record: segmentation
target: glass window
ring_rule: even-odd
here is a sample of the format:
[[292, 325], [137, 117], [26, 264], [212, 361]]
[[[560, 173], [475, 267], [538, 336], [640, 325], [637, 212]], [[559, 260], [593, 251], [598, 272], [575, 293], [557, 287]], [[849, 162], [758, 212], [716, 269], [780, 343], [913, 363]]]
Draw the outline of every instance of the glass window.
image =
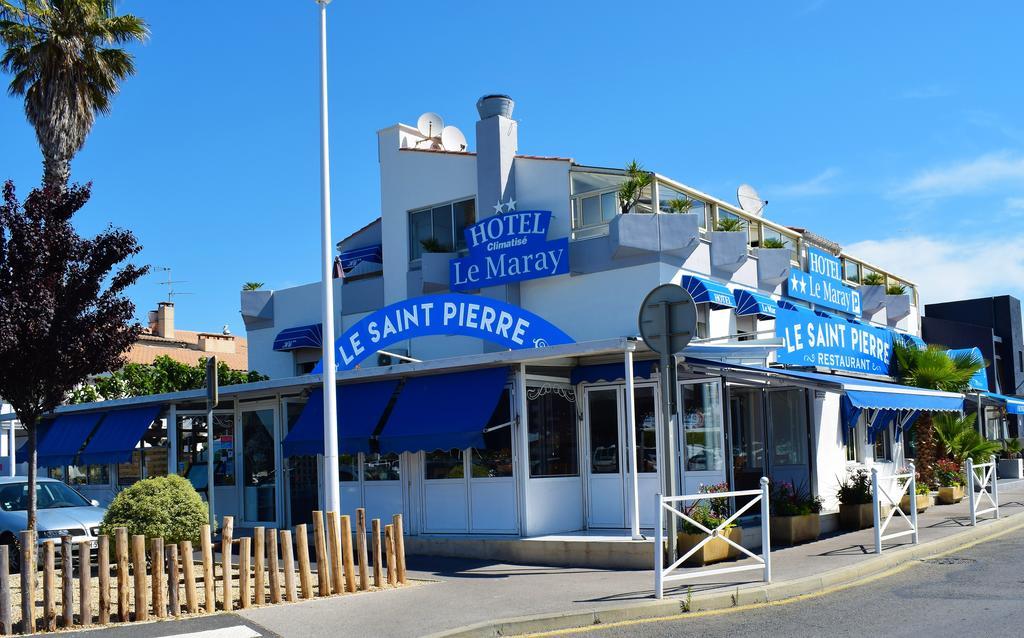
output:
[[429, 480], [440, 479], [464, 479], [463, 451], [456, 449], [445, 451], [437, 450], [425, 453], [424, 478]]
[[535, 392], [540, 395], [528, 399], [528, 427], [530, 466], [530, 477], [557, 476], [575, 476], [579, 474], [578, 461], [577, 425], [574, 402], [557, 392], [551, 391], [542, 392], [540, 388], [531, 388], [527, 393]]
[[[207, 482], [207, 431], [205, 415], [178, 415], [178, 425], [177, 432], [178, 442], [177, 473], [187, 477], [197, 489], [206, 490]], [[234, 439], [234, 415], [230, 413], [214, 413], [214, 431], [215, 485], [220, 486], [230, 486], [235, 484]]]
[[749, 223], [743, 218], [735, 214], [720, 208], [719, 207], [718, 217], [720, 222], [726, 220], [737, 220], [741, 222], [740, 230], [747, 230]]
[[748, 236], [748, 242], [751, 247], [759, 247], [761, 244], [761, 239], [760, 235], [761, 231], [761, 224], [758, 222], [747, 222]]
[[72, 485], [109, 485], [110, 481], [109, 476], [109, 466], [105, 464], [100, 465], [68, 466], [68, 483]]
[[[132, 454], [130, 462], [118, 464], [117, 468], [118, 486], [125, 486], [133, 484], [143, 478], [142, 469], [142, 455], [140, 450], [136, 449]], [[202, 487], [205, 488], [206, 484], [205, 464], [204, 462], [202, 477]], [[199, 487], [194, 481], [193, 486]]]
[[276, 519], [276, 469], [274, 440], [275, 410], [267, 408], [247, 410], [241, 413], [242, 460], [243, 510], [245, 520], [254, 521], [272, 521]]
[[808, 443], [808, 433], [805, 391], [800, 389], [769, 391], [768, 396], [769, 412], [772, 436], [771, 461], [772, 466], [808, 465], [807, 447]]
[[394, 453], [384, 454], [366, 454], [364, 458], [364, 481], [377, 481], [400, 480], [400, 456]]
[[340, 481], [345, 482], [353, 482], [359, 480], [358, 471], [358, 454], [351, 454], [339, 453], [339, 473]]
[[432, 232], [432, 237], [440, 244], [440, 248], [444, 251], [449, 251], [453, 250], [454, 243], [453, 224], [453, 210], [451, 205], [440, 206], [433, 208], [431, 212]]
[[410, 260], [415, 260], [421, 257], [423, 250], [421, 242], [425, 239], [431, 237], [431, 217], [429, 210], [410, 213]]
[[860, 283], [860, 275], [861, 267], [859, 263], [844, 258], [843, 261], [844, 275], [843, 275], [846, 280], [856, 283]]
[[475, 207], [475, 199], [470, 199], [453, 203], [454, 230], [455, 230], [454, 244], [458, 252], [467, 248], [464, 231], [466, 227], [470, 226], [476, 223]]
[[600, 196], [596, 196], [582, 198], [581, 202], [582, 214], [582, 226], [588, 226], [601, 223], [601, 205]]
[[657, 472], [657, 429], [655, 388], [650, 386], [635, 387], [635, 405], [634, 426], [636, 430], [637, 459], [636, 464], [639, 473], [652, 473]]
[[471, 198], [416, 211], [411, 211], [409, 215], [409, 252], [410, 260], [419, 259], [424, 251], [423, 241], [434, 240], [442, 251], [461, 250], [465, 248], [464, 228], [476, 222], [475, 199]]
[[685, 438], [685, 466], [687, 471], [720, 471], [723, 467], [723, 423], [721, 411], [721, 398], [720, 385], [717, 381], [716, 382], [682, 384], [682, 404], [681, 408]]
[[915, 459], [917, 455], [916, 440], [916, 429], [912, 426], [901, 433], [901, 441], [903, 449], [904, 458], [908, 460]]
[[[43, 510], [70, 507], [86, 507], [92, 504], [76, 491], [63, 483], [45, 482], [36, 484], [36, 491], [37, 509]], [[28, 485], [26, 481], [21, 483], [6, 483], [0, 489], [0, 508], [4, 511], [24, 511], [27, 507], [27, 499]]]
[[709, 309], [707, 304], [697, 304], [697, 315], [696, 338], [700, 339], [704, 339], [708, 337], [708, 329]]
[[755, 339], [757, 330], [757, 319], [755, 315], [736, 316], [736, 333], [738, 335], [738, 341], [743, 341]]
[[502, 393], [496, 408], [489, 421], [484, 433], [484, 447], [480, 449], [471, 450], [471, 477], [479, 478], [507, 477], [512, 476], [512, 452], [511, 411], [510, 392], [507, 388]]
[[47, 476], [52, 479], [64, 481], [65, 473], [65, 469], [62, 465], [58, 467], [51, 467], [47, 468]]
[[620, 470], [619, 456], [618, 407], [618, 389], [601, 389], [587, 391], [587, 417], [589, 433], [590, 468], [591, 474], [617, 474]]
[[859, 462], [859, 441], [860, 427], [858, 423], [857, 427], [846, 429], [846, 442], [845, 446], [846, 452], [846, 460], [852, 462]]
[[615, 217], [615, 215], [619, 213], [619, 207], [617, 195], [615, 192], [609, 192], [601, 195], [601, 207], [602, 219], [605, 221], [609, 221]]
[[883, 430], [877, 432], [874, 441], [874, 461], [891, 461], [891, 452], [890, 427]]

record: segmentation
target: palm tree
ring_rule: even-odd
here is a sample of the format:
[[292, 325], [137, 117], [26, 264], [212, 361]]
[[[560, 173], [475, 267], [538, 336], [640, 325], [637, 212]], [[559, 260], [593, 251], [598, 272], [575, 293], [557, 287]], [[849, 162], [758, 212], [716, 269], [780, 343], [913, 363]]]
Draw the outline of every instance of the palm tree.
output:
[[264, 284], [263, 282], [245, 282], [243, 285], [242, 290], [247, 291], [253, 291], [258, 290], [262, 288]]
[[941, 447], [941, 453], [950, 457], [961, 465], [969, 458], [976, 463], [987, 462], [991, 456], [1003, 448], [1003, 444], [997, 441], [988, 441], [978, 432], [975, 426], [977, 415], [973, 413], [963, 416], [950, 413], [944, 413], [935, 416], [933, 422], [935, 434]]
[[[893, 345], [897, 370], [896, 374], [902, 383], [915, 387], [952, 392], [962, 392], [967, 391], [971, 377], [985, 367], [986, 363], [972, 352], [966, 351], [951, 354], [940, 346], [929, 346], [924, 350], [895, 339]], [[939, 451], [933, 419], [930, 412], [922, 412], [914, 425], [917, 444], [917, 467], [921, 474], [922, 480], [930, 485], [932, 481], [934, 463], [938, 459]]]
[[115, 45], [144, 41], [149, 33], [144, 21], [133, 15], [116, 15], [114, 0], [20, 0], [0, 0], [0, 39], [7, 48], [0, 60], [0, 68], [14, 76], [8, 88], [11, 96], [24, 96], [26, 117], [35, 130], [44, 159], [44, 186], [64, 189], [69, 177], [71, 159], [83, 146], [97, 114], [109, 114], [112, 96], [119, 91], [119, 83], [136, 72], [133, 56]]
[[633, 207], [639, 202], [645, 189], [649, 187], [653, 179], [652, 173], [645, 171], [641, 165], [634, 158], [626, 167], [627, 179], [620, 185], [618, 193], [620, 208], [622, 214], [628, 214]]

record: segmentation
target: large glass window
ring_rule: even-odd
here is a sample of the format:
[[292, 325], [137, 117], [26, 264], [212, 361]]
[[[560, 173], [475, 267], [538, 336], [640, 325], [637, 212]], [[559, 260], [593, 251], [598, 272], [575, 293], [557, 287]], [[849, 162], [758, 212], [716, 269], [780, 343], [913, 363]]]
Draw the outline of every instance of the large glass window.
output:
[[655, 388], [650, 386], [635, 387], [635, 405], [634, 426], [636, 430], [637, 459], [636, 464], [639, 473], [652, 473], [657, 472], [657, 429]]
[[377, 481], [400, 480], [401, 476], [400, 471], [400, 456], [394, 453], [384, 454], [366, 454], [364, 458], [364, 481]]
[[442, 479], [464, 479], [463, 451], [456, 449], [446, 450], [437, 450], [425, 453], [424, 478], [429, 480]]
[[475, 199], [468, 199], [409, 212], [409, 260], [418, 260], [425, 251], [439, 251], [444, 252], [461, 250], [465, 248], [464, 228], [476, 222]]
[[587, 392], [590, 458], [590, 470], [592, 474], [617, 474], [620, 470], [619, 455], [618, 388], [591, 390]]
[[[197, 489], [205, 489], [207, 485], [207, 471], [206, 466], [208, 453], [206, 419], [205, 415], [178, 415], [177, 434], [178, 438], [177, 469], [178, 473], [188, 478]], [[234, 414], [229, 413], [214, 413], [214, 462], [215, 486], [231, 486], [235, 484]]]
[[602, 193], [592, 194], [578, 198], [577, 209], [580, 213], [576, 221], [576, 227], [582, 227], [592, 226], [608, 222], [619, 212], [617, 193], [614, 191]]
[[892, 456], [891, 437], [890, 428], [888, 427], [877, 432], [874, 441], [874, 461], [892, 461]]
[[699, 226], [702, 230], [707, 228], [707, 215], [709, 207], [704, 201], [689, 196], [663, 184], [659, 184], [659, 212], [670, 214], [695, 214], [699, 216]]
[[723, 467], [723, 422], [721, 410], [721, 392], [719, 382], [685, 383], [681, 387], [682, 401], [681, 409], [685, 436], [684, 459], [686, 471], [720, 471]]
[[68, 483], [72, 485], [109, 485], [110, 481], [109, 472], [109, 466], [105, 464], [99, 465], [68, 466]]
[[484, 431], [484, 447], [480, 449], [471, 450], [471, 476], [475, 478], [512, 477], [512, 447], [510, 391], [506, 389], [502, 393], [495, 410]]
[[807, 449], [808, 441], [807, 413], [805, 399], [805, 391], [800, 389], [769, 391], [768, 398], [772, 430], [771, 467], [799, 465], [806, 465], [808, 461]]
[[245, 521], [276, 521], [276, 471], [274, 438], [275, 414], [274, 409], [256, 409], [242, 412], [241, 419], [241, 434], [243, 446], [242, 463], [242, 478]]
[[861, 280], [861, 265], [854, 261], [844, 258], [843, 261], [843, 277], [847, 280], [859, 284]]
[[536, 393], [532, 398], [528, 398], [528, 423], [530, 470], [531, 477], [557, 476], [575, 476], [579, 474], [577, 424], [574, 402], [559, 392], [530, 388], [527, 394]]
[[359, 481], [358, 468], [358, 454], [351, 454], [341, 453], [339, 456], [339, 473], [340, 481], [345, 482]]

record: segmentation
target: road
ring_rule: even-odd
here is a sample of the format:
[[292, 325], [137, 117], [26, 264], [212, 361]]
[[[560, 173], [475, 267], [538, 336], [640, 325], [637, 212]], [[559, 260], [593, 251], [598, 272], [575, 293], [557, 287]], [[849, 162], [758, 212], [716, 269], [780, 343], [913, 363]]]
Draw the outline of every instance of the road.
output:
[[1024, 636], [1024, 537], [1019, 532], [938, 558], [915, 562], [908, 567], [866, 584], [803, 599], [721, 612], [696, 612], [680, 619], [647, 621], [596, 627], [577, 632], [556, 632], [550, 635], [596, 638], [643, 638], [697, 636], [704, 638], [748, 636], [783, 636], [787, 638], [863, 636], [909, 637]]

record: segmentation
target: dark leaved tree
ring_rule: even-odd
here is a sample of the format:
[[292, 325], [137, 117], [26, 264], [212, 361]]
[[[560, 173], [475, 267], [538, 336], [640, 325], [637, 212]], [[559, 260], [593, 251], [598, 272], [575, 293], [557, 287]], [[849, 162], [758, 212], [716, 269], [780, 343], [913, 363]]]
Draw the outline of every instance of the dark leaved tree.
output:
[[73, 389], [92, 375], [122, 367], [122, 356], [142, 330], [140, 325], [131, 324], [135, 307], [123, 294], [148, 268], [122, 263], [141, 250], [132, 232], [111, 227], [93, 238], [82, 238], [72, 226], [72, 217], [89, 199], [91, 186], [51, 187], [32, 191], [22, 204], [17, 198], [12, 181], [4, 184], [0, 221], [0, 343], [0, 395], [10, 402], [27, 432], [28, 492], [28, 530], [36, 531], [36, 431], [41, 417], [63, 403]]

